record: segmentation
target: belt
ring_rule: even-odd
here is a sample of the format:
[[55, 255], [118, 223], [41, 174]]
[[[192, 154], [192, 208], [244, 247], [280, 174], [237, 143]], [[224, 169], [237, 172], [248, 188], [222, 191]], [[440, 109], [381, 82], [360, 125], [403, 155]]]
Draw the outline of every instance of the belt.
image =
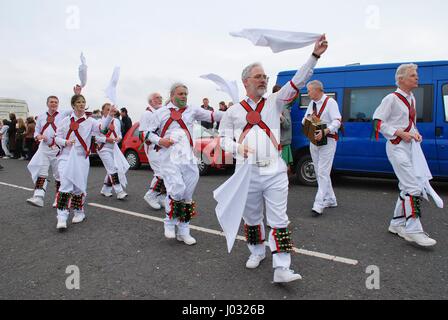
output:
[[266, 167], [270, 165], [273, 161], [274, 160], [268, 159], [266, 160], [260, 160], [256, 161], [256, 166], [259, 167]]

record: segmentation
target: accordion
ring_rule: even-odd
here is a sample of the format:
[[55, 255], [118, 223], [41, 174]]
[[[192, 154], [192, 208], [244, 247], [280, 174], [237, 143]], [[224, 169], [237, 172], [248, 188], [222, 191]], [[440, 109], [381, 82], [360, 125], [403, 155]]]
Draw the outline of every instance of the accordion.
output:
[[322, 146], [327, 145], [327, 138], [324, 134], [320, 141], [316, 141], [315, 136], [315, 135], [318, 131], [322, 131], [323, 132], [327, 127], [327, 125], [323, 123], [316, 121], [317, 119], [310, 118], [306, 118], [305, 121], [303, 128], [303, 132], [306, 137], [310, 140], [310, 142], [317, 146]]

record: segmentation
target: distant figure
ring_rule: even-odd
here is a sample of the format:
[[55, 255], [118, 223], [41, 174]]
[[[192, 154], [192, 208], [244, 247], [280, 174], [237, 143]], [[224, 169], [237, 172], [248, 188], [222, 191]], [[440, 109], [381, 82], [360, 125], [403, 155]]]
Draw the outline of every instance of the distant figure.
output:
[[132, 125], [132, 121], [130, 117], [128, 116], [128, 112], [126, 108], [121, 108], [121, 127], [122, 137], [124, 138], [127, 132], [131, 129]]
[[26, 121], [25, 143], [25, 147], [27, 151], [26, 160], [31, 160], [32, 156], [33, 157], [36, 150], [34, 135], [35, 131], [35, 125], [36, 125], [33, 117], [28, 117]]
[[[209, 100], [208, 98], [204, 98], [203, 101], [203, 105], [200, 107], [206, 110], [211, 111], [213, 112], [214, 110], [209, 104]], [[207, 129], [213, 129], [213, 125], [215, 124], [211, 123], [202, 121], [201, 124], [201, 126]]]

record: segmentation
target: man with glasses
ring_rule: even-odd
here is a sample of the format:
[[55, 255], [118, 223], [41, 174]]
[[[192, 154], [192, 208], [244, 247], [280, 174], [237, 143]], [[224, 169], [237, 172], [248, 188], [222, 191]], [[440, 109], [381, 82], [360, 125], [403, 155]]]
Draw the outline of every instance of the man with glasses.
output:
[[246, 160], [249, 167], [249, 188], [243, 216], [245, 233], [249, 249], [251, 254], [246, 264], [246, 268], [253, 269], [258, 267], [261, 261], [265, 259], [265, 228], [263, 224], [263, 207], [265, 202], [267, 223], [270, 228], [268, 239], [273, 256], [274, 282], [279, 283], [298, 280], [302, 277], [290, 269], [291, 259], [290, 253], [293, 247], [291, 233], [288, 228], [289, 222], [287, 211], [288, 184], [287, 167], [281, 157], [280, 134], [280, 117], [286, 104], [296, 98], [300, 88], [304, 86], [313, 73], [313, 69], [321, 55], [327, 50], [328, 44], [324, 34], [315, 45], [313, 55], [291, 80], [277, 92], [265, 98], [269, 78], [267, 77], [261, 64], [257, 63], [252, 64], [245, 68], [242, 74], [242, 80], [247, 93], [245, 99], [231, 108], [224, 114], [220, 127], [221, 145], [224, 150], [232, 152], [237, 160], [237, 170]]

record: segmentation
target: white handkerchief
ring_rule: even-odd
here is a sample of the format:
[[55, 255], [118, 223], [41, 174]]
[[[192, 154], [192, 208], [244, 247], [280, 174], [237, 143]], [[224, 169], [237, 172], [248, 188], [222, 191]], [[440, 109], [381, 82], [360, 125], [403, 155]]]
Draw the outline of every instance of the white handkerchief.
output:
[[81, 61], [81, 65], [79, 67], [79, 74], [80, 84], [82, 88], [84, 88], [86, 84], [87, 80], [87, 69], [86, 60], [82, 52], [80, 57]]
[[211, 73], [213, 74], [209, 74], [200, 76], [202, 79], [209, 80], [213, 82], [219, 87], [217, 90], [220, 91], [227, 93], [235, 104], [239, 103], [239, 93], [238, 86], [236, 81], [229, 81], [224, 79], [218, 75]]
[[302, 48], [314, 44], [321, 36], [322, 34], [298, 32], [282, 31], [266, 29], [244, 29], [239, 32], [231, 32], [230, 36], [245, 38], [251, 41], [256, 46], [260, 46], [269, 47], [275, 53], [281, 52], [287, 50]]
[[107, 88], [105, 89], [106, 97], [109, 98], [113, 105], [117, 105], [116, 89], [117, 85], [120, 75], [120, 67], [115, 67], [114, 71], [109, 84]]
[[218, 204], [215, 210], [217, 217], [225, 235], [227, 243], [228, 251], [230, 253], [233, 247], [243, 215], [246, 204], [251, 176], [251, 167], [253, 167], [246, 162], [238, 167], [233, 175], [222, 185], [214, 191], [213, 195]]

